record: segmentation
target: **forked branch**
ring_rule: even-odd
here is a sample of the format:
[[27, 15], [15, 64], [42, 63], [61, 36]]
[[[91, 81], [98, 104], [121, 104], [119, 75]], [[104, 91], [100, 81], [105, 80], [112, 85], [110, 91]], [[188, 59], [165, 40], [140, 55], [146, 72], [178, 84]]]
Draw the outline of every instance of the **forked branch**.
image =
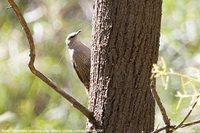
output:
[[86, 116], [89, 120], [96, 128], [98, 127], [98, 123], [93, 116], [93, 112], [90, 111], [80, 103], [74, 98], [68, 94], [65, 90], [57, 86], [57, 84], [52, 81], [52, 80], [45, 76], [45, 75], [35, 68], [34, 64], [35, 58], [35, 46], [33, 38], [30, 30], [20, 10], [16, 4], [13, 0], [8, 0], [9, 3], [11, 7], [14, 11], [22, 27], [25, 32], [29, 43], [30, 49], [30, 58], [29, 63], [28, 65], [32, 73], [42, 80], [43, 81], [53, 89], [61, 95], [67, 100], [77, 109]]
[[166, 130], [166, 133], [171, 133], [176, 130], [180, 128], [182, 128], [190, 126], [197, 124], [199, 124], [200, 122], [200, 120], [195, 121], [187, 123], [185, 123], [185, 122], [191, 114], [198, 102], [200, 96], [197, 96], [197, 100], [196, 100], [187, 114], [181, 122], [177, 125], [171, 125], [170, 120], [166, 112], [166, 110], [163, 105], [158, 94], [156, 90], [155, 83], [155, 73], [153, 73], [151, 79], [152, 80], [151, 83], [151, 91], [155, 101], [156, 101], [157, 104], [159, 108], [163, 118], [163, 120], [165, 124], [165, 126], [155, 130], [155, 131], [151, 132], [154, 133], [158, 133], [164, 130]]

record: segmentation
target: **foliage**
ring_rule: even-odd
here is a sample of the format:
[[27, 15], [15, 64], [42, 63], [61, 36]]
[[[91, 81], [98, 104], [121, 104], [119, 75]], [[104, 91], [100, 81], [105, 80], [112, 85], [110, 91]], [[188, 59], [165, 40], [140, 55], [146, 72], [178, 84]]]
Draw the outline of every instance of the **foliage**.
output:
[[[199, 0], [195, 0], [191, 1], [187, 0], [179, 1], [165, 0], [167, 1], [163, 1], [163, 10], [161, 30], [160, 53], [159, 65], [156, 66], [159, 78], [157, 80], [157, 89], [164, 105], [170, 118], [172, 123], [178, 124], [185, 116], [188, 111], [199, 93], [199, 87], [200, 81], [199, 77], [200, 71], [199, 72], [200, 64], [200, 57], [199, 53], [200, 47], [200, 41], [198, 37], [200, 34], [200, 26], [199, 15], [200, 6], [196, 3], [200, 2]], [[192, 126], [178, 131], [183, 132], [200, 132], [200, 126]], [[187, 122], [194, 120], [199, 120], [198, 114], [199, 106], [197, 106]], [[156, 111], [156, 125], [162, 125], [161, 121], [162, 121], [160, 113]]]
[[[179, 123], [181, 123], [183, 119], [184, 119], [188, 120], [185, 118], [187, 113], [192, 110], [192, 111], [196, 108], [194, 104], [198, 103], [200, 94], [197, 88], [198, 85], [199, 87], [200, 81], [199, 77], [199, 73], [198, 71], [198, 76], [192, 76], [176, 72], [175, 73], [172, 69], [168, 70], [164, 61], [162, 57], [161, 60], [161, 62], [157, 65], [158, 64], [154, 64], [152, 72], [153, 72], [155, 79], [156, 77], [161, 88], [164, 88], [165, 92], [169, 92], [172, 90], [169, 90], [170, 81], [173, 82], [173, 81], [178, 82], [179, 88], [173, 91], [176, 91], [176, 94], [173, 94], [172, 98], [177, 98], [172, 100], [174, 102], [173, 106], [176, 105], [176, 108], [172, 108], [169, 110], [168, 108], [167, 115], [169, 118], [169, 115], [173, 124], [171, 125], [179, 125]], [[199, 118], [193, 118], [188, 121], [189, 122], [193, 122], [199, 120]], [[185, 108], [187, 108], [188, 109], [184, 111], [184, 113], [180, 112]], [[165, 109], [170, 105], [168, 102], [165, 108]], [[167, 103], [164, 101], [162, 101], [162, 103]], [[175, 111], [173, 113], [169, 112], [171, 111]], [[189, 98], [190, 102], [189, 104], [188, 100]], [[168, 99], [171, 100], [171, 97]], [[188, 115], [189, 117], [192, 115]]]

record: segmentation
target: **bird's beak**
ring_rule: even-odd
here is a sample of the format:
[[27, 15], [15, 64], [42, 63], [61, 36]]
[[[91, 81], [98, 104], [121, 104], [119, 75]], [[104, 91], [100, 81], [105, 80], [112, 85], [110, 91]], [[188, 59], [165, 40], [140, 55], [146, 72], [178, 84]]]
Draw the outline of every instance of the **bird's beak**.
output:
[[82, 31], [80, 30], [78, 30], [76, 34], [77, 35]]

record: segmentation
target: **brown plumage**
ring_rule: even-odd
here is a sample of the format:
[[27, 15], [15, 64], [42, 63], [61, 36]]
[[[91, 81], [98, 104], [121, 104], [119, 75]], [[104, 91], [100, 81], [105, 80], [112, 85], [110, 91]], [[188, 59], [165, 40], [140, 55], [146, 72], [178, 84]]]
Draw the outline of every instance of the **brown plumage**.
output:
[[87, 92], [89, 92], [90, 80], [90, 49], [78, 40], [78, 34], [82, 31], [77, 31], [79, 32], [74, 32], [68, 35], [67, 40], [66, 38], [66, 43], [68, 46], [69, 51], [71, 60], [72, 60], [73, 65], [76, 72], [79, 78], [82, 82], [86, 88], [87, 90]]

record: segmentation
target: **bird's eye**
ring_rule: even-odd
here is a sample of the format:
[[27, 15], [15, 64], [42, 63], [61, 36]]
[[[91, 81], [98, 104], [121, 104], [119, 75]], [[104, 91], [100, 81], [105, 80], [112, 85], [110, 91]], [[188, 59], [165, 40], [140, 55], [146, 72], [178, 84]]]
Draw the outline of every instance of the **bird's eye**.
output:
[[71, 36], [67, 39], [70, 40], [76, 36]]

